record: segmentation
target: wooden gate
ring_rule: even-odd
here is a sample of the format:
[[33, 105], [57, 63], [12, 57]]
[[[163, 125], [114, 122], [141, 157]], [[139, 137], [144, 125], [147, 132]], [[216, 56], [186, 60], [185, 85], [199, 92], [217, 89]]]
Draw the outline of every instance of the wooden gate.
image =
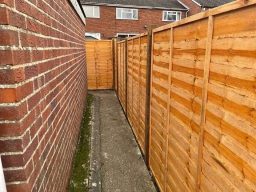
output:
[[112, 45], [112, 41], [110, 40], [101, 40], [97, 41], [86, 41], [85, 46], [86, 44], [86, 58], [87, 64], [88, 84], [88, 88], [89, 90], [102, 89], [112, 89], [113, 87], [113, 66]]

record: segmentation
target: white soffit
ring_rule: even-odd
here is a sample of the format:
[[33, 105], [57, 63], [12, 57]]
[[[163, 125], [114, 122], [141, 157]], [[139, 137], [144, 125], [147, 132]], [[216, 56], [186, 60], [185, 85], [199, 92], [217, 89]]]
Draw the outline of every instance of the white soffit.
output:
[[78, 0], [69, 0], [73, 6], [79, 16], [85, 25], [85, 17], [83, 13], [83, 11], [80, 6], [78, 2]]

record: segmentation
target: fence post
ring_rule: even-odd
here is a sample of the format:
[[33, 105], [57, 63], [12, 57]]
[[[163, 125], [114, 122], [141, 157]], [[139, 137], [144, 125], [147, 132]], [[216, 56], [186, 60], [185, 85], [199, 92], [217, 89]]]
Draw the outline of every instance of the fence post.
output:
[[126, 99], [125, 104], [125, 110], [127, 116], [128, 114], [128, 109], [127, 111], [128, 101], [128, 42], [126, 38], [125, 43], [125, 48], [124, 46], [125, 52], [125, 101]]
[[119, 46], [117, 41], [116, 43], [116, 80], [117, 78], [116, 84], [117, 82], [116, 89], [116, 93], [119, 98]]
[[150, 88], [151, 82], [151, 60], [152, 54], [151, 56], [152, 44], [152, 32], [153, 28], [151, 25], [148, 29], [147, 46], [147, 57], [146, 76], [146, 92], [145, 111], [145, 159], [147, 167], [149, 168], [149, 142], [150, 124], [150, 98], [151, 86]]
[[112, 57], [113, 71], [113, 88], [115, 91], [116, 83], [116, 38], [113, 38], [112, 41]]
[[197, 192], [200, 191], [201, 179], [202, 160], [203, 156], [204, 135], [205, 124], [206, 118], [206, 107], [208, 94], [208, 90], [209, 74], [210, 70], [211, 52], [212, 47], [213, 29], [213, 16], [209, 16], [208, 23], [208, 30], [207, 35], [206, 50], [205, 54], [204, 71], [204, 75], [202, 91], [202, 105], [201, 110], [200, 129], [199, 138], [198, 155], [198, 159], [196, 185], [196, 190]]

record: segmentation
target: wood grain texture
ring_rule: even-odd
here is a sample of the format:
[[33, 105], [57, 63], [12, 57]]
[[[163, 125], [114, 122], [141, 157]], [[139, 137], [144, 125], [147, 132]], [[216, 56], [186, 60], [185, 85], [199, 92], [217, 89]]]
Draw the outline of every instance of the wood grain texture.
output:
[[113, 88], [113, 57], [112, 42], [111, 40], [107, 41], [105, 40], [101, 40], [103, 41], [85, 41], [86, 51], [87, 72], [88, 76], [88, 89], [90, 90], [111, 89]]
[[[160, 190], [164, 192], [195, 191], [209, 192], [256, 191], [256, 19], [256, 0], [234, 2], [224, 6], [204, 12], [187, 19], [155, 29], [152, 34], [150, 98], [150, 107], [149, 120], [150, 124], [149, 141], [149, 166]], [[138, 36], [128, 39], [127, 46], [128, 77], [127, 82], [127, 115], [137, 139], [141, 147], [145, 144], [141, 136], [145, 128], [145, 115], [145, 109], [141, 103], [145, 103], [146, 63], [144, 49], [147, 45], [147, 41], [142, 39], [148, 34], [143, 34]]]

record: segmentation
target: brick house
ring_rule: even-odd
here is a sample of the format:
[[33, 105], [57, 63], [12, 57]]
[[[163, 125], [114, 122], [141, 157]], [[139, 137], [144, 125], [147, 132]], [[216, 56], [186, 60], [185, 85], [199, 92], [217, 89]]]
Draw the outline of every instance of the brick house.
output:
[[186, 6], [176, 0], [161, 0], [157, 1], [149, 0], [122, 0], [118, 1], [114, 0], [97, 0], [93, 1], [89, 0], [80, 0], [87, 18], [86, 31], [88, 36], [95, 37], [99, 39], [109, 39], [114, 37], [118, 37], [122, 38], [132, 36], [146, 31], [148, 25], [160, 26], [167, 24], [171, 22], [179, 20], [185, 17], [188, 10]]
[[224, 4], [232, 2], [234, 0], [180, 0], [180, 2], [184, 4], [189, 8], [188, 15], [189, 16], [196, 14], [202, 11], [220, 6]]

